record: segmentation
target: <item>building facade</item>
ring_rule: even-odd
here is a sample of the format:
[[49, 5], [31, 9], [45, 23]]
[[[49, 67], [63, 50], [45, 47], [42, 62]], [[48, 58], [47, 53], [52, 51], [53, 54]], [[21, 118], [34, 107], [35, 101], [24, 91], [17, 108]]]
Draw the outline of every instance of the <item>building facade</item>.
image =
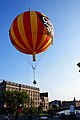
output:
[[80, 107], [80, 99], [79, 101], [75, 99], [75, 96], [73, 100], [74, 101], [63, 101], [62, 103], [64, 107], [69, 107], [70, 105], [74, 105], [76, 107]]
[[26, 85], [22, 84], [20, 84], [8, 81], [2, 80], [4, 81], [0, 83], [0, 96], [2, 92], [5, 91], [9, 90], [10, 91], [15, 91], [13, 90], [22, 91], [28, 92], [26, 93], [29, 95], [30, 101], [30, 103], [26, 106], [30, 107], [31, 105], [35, 107], [41, 106], [40, 105], [40, 94], [39, 90], [40, 92], [39, 88]]
[[60, 100], [53, 100], [55, 101], [51, 101], [49, 104], [50, 109], [58, 107], [62, 107], [62, 104]]
[[48, 92], [44, 92], [46, 93], [40, 93], [40, 103], [43, 107], [43, 111], [45, 111], [49, 110], [49, 101], [48, 96]]

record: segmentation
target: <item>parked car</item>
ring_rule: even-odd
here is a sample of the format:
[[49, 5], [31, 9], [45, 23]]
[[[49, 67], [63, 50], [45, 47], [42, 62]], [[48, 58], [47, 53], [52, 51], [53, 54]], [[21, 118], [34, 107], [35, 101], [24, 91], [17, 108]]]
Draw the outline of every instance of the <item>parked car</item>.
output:
[[9, 120], [9, 117], [5, 115], [0, 115], [0, 120]]
[[41, 118], [39, 119], [44, 120], [48, 120], [48, 117], [46, 116], [41, 116]]

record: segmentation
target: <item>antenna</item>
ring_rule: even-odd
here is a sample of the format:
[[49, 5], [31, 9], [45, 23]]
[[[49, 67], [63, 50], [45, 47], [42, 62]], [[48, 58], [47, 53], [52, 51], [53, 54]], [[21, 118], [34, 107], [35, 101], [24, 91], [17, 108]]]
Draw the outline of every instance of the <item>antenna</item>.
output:
[[31, 6], [29, 6], [29, 11], [31, 11]]
[[29, 1], [29, 11], [31, 11], [31, 1]]

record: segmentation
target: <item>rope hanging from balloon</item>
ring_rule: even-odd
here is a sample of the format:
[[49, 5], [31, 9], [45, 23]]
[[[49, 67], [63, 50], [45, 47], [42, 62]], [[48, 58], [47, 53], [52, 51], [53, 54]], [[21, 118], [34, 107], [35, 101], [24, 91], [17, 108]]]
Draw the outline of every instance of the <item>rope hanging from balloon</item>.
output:
[[32, 69], [33, 73], [33, 83], [34, 85], [37, 84], [36, 77], [36, 68], [43, 58], [46, 54], [47, 51], [46, 51], [42, 54], [41, 55], [38, 60], [34, 62], [30, 62], [28, 59], [28, 56], [26, 60], [26, 58], [21, 52], [20, 54], [23, 58], [28, 64]]
[[33, 80], [34, 78], [33, 82], [34, 86], [36, 84], [35, 75], [36, 66], [32, 66], [33, 72]]

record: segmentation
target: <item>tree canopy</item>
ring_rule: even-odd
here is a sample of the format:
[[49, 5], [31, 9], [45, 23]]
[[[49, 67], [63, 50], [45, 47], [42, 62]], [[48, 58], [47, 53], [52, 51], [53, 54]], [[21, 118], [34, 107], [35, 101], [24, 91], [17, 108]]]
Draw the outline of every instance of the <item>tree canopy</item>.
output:
[[4, 106], [5, 104], [8, 109], [8, 112], [11, 114], [15, 114], [20, 106], [24, 107], [26, 103], [27, 104], [29, 102], [29, 98], [28, 94], [24, 91], [19, 91], [21, 92], [14, 90], [16, 91], [7, 91], [9, 90], [2, 92], [2, 93], [0, 97], [1, 100], [4, 104]]

